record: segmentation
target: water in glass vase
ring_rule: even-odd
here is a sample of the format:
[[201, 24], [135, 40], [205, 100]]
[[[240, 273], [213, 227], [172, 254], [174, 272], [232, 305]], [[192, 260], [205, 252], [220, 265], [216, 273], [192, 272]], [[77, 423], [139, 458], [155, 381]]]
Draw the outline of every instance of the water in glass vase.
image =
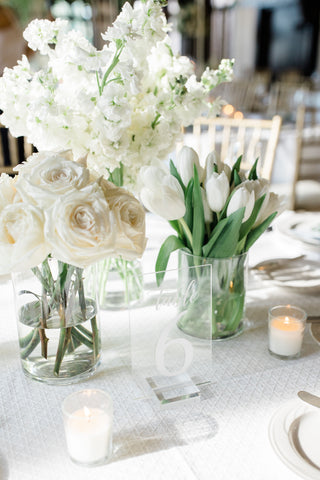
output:
[[96, 316], [96, 306], [94, 300], [86, 299], [85, 316], [81, 313], [80, 309], [74, 309], [66, 327], [61, 326], [61, 317], [58, 311], [52, 313], [48, 319], [42, 324], [40, 311], [43, 306], [39, 301], [29, 302], [21, 307], [19, 313], [18, 330], [21, 361], [25, 374], [37, 380], [57, 384], [69, 384], [78, 381], [94, 372], [100, 360], [100, 339]]

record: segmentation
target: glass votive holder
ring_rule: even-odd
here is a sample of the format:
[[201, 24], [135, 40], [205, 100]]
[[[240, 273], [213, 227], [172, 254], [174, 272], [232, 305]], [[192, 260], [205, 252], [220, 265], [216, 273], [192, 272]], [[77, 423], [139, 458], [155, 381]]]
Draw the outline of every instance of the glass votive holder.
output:
[[276, 357], [283, 359], [292, 359], [300, 356], [307, 315], [305, 311], [298, 307], [290, 305], [280, 305], [271, 308], [268, 313], [268, 325], [269, 347], [269, 352]]
[[113, 405], [111, 397], [106, 393], [101, 390], [86, 389], [82, 391], [76, 392], [66, 397], [62, 404], [62, 409], [67, 447], [70, 458], [76, 463], [85, 466], [95, 466], [103, 464], [110, 460], [112, 453], [113, 419]]

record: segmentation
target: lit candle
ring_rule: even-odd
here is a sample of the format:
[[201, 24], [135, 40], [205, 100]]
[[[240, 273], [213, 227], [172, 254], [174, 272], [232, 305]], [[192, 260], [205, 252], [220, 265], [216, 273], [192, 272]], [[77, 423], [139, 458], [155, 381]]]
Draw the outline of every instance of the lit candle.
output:
[[72, 460], [77, 463], [85, 465], [98, 465], [107, 461], [111, 457], [112, 451], [112, 427], [113, 423], [112, 402], [111, 398], [105, 393], [99, 390], [83, 390], [85, 391], [75, 393], [66, 398], [63, 404], [64, 421], [66, 441], [69, 454]]
[[306, 317], [306, 313], [299, 308], [288, 305], [289, 306], [281, 306], [273, 307], [269, 312], [269, 351], [274, 354], [282, 358], [294, 358], [299, 356], [301, 349], [305, 326]]

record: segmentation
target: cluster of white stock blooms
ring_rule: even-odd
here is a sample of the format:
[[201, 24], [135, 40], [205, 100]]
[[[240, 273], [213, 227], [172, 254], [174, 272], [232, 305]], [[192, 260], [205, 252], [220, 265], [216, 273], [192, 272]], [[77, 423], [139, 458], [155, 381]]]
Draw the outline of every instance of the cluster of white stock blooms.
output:
[[24, 163], [16, 167], [19, 173], [13, 178], [5, 174], [0, 175], [0, 274], [6, 274], [34, 267], [44, 261], [49, 254], [63, 262], [83, 268], [104, 258], [120, 256], [129, 260], [142, 256], [145, 246], [145, 212], [140, 202], [124, 188], [118, 187], [92, 172], [82, 163], [74, 161], [70, 151], [57, 153], [47, 152], [35, 153]]
[[72, 149], [76, 159], [87, 155], [88, 166], [108, 178], [111, 172], [121, 167], [121, 184], [134, 187], [140, 167], [165, 160], [181, 134], [181, 126], [191, 124], [196, 117], [205, 112], [218, 113], [223, 102], [220, 98], [209, 102], [209, 92], [221, 82], [232, 80], [232, 60], [223, 59], [216, 70], [206, 68], [199, 81], [194, 72], [194, 65], [187, 57], [174, 54], [168, 34], [169, 28], [160, 2], [156, 0], [144, 0], [131, 5], [127, 2], [112, 26], [102, 36], [106, 43], [99, 51], [79, 32], [71, 30], [66, 20], [33, 20], [23, 34], [31, 49], [36, 50], [43, 56], [41, 69], [34, 71], [25, 55], [13, 69], [6, 68], [0, 82], [0, 96], [1, 122], [8, 127], [14, 136], [25, 136], [38, 150], [57, 151]]

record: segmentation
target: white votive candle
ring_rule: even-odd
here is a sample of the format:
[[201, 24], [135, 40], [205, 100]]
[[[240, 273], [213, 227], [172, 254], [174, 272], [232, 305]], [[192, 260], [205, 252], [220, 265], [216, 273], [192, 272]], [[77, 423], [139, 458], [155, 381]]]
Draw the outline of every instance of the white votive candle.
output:
[[306, 314], [302, 309], [288, 305], [289, 306], [281, 306], [273, 307], [269, 312], [269, 352], [282, 358], [294, 358], [300, 355], [305, 326]]
[[103, 463], [110, 459], [112, 452], [112, 437], [113, 421], [112, 400], [106, 393], [99, 390], [83, 390], [85, 391], [75, 393], [66, 398], [63, 404], [63, 409], [65, 432], [67, 447], [70, 457], [75, 462], [84, 465], [98, 465]]

